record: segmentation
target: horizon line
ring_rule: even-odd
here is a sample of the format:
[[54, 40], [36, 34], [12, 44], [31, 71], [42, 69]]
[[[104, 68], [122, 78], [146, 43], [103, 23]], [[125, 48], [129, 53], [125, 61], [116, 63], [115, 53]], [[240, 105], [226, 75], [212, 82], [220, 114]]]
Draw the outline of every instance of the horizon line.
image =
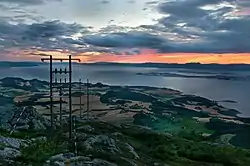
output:
[[[110, 62], [100, 61], [98, 62], [81, 62], [78, 64], [106, 64], [104, 63], [109, 64], [164, 64], [169, 65], [173, 64], [178, 65], [193, 64], [206, 65], [250, 65], [250, 63], [227, 63], [229, 64], [221, 63], [202, 63], [198, 62], [182, 63], [168, 63], [152, 62]], [[35, 61], [12, 61], [0, 60], [0, 64], [2, 61], [2, 63], [6, 62], [4, 63], [43, 63], [45, 62]], [[61, 63], [59, 62], [54, 62], [57, 63]], [[74, 62], [72, 63], [76, 63], [78, 62]], [[68, 62], [63, 62], [66, 63]]]

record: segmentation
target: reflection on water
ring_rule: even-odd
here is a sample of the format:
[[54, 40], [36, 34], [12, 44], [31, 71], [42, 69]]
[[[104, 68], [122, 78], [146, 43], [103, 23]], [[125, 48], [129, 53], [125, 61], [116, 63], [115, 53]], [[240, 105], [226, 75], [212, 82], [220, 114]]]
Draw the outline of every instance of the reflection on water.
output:
[[[243, 113], [241, 116], [250, 116], [250, 102], [249, 104], [250, 94], [249, 81], [242, 81], [220, 80], [213, 79], [195, 78], [166, 77], [136, 75], [136, 73], [143, 72], [165, 72], [178, 73], [199, 74], [214, 74], [210, 71], [206, 71], [205, 73], [197, 73], [196, 71], [181, 69], [159, 69], [155, 68], [135, 67], [113, 66], [101, 66], [79, 65], [73, 65], [73, 80], [78, 81], [80, 77], [83, 80], [89, 79], [92, 83], [101, 82], [106, 84], [115, 85], [136, 85], [149, 86], [166, 87], [176, 89], [189, 94], [193, 94], [209, 98], [215, 100], [231, 100], [239, 102], [237, 103], [220, 103], [230, 108], [235, 108], [239, 110]], [[49, 79], [49, 69], [48, 65], [43, 65], [38, 67], [16, 68], [0, 69], [0, 78], [7, 77], [21, 77], [27, 79], [31, 79], [35, 78], [45, 80]], [[236, 73], [242, 75], [247, 74], [246, 72]], [[55, 66], [60, 67], [60, 64]]]

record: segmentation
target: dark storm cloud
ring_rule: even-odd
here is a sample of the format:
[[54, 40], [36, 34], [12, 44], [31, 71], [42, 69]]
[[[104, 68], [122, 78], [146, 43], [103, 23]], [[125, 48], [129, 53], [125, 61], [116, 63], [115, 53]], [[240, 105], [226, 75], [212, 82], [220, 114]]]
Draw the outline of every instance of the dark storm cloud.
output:
[[61, 36], [68, 36], [72, 35], [77, 32], [82, 32], [80, 31], [84, 28], [80, 25], [76, 24], [66, 24], [59, 21], [46, 21], [48, 22], [40, 23], [36, 23], [29, 26], [28, 25], [25, 31], [24, 30], [23, 38], [31, 40], [38, 40], [41, 38], [51, 38]]
[[147, 33], [141, 32], [130, 32], [128, 33], [115, 33], [103, 35], [101, 34], [96, 35], [86, 36], [84, 38], [85, 43], [97, 46], [104, 47], [111, 47], [128, 48], [139, 47], [148, 48], [152, 48], [159, 47], [163, 42], [164, 44], [165, 40], [159, 36], [153, 35]]
[[75, 43], [66, 39], [77, 33], [88, 33], [89, 27], [84, 27], [80, 25], [76, 24], [69, 24], [63, 23], [59, 21], [48, 21], [43, 23], [27, 25], [28, 24], [16, 24], [18, 25], [11, 24], [5, 21], [0, 21], [0, 34], [1, 44], [6, 48], [23, 48], [23, 49], [27, 48], [36, 47], [46, 49], [70, 49], [72, 50], [77, 49], [71, 45], [76, 44], [80, 44], [85, 45], [82, 43]]
[[[182, 1], [178, 1], [166, 2], [159, 5], [158, 8], [160, 12], [169, 15], [159, 20], [159, 25], [163, 25], [165, 30], [166, 31], [180, 35], [188, 39], [192, 36], [196, 36], [196, 38], [200, 39], [200, 42], [190, 40], [189, 42], [179, 43], [175, 43], [173, 47], [175, 51], [194, 52], [212, 52], [210, 53], [219, 52], [250, 52], [249, 34], [248, 31], [250, 27], [250, 21], [249, 16], [236, 16], [235, 8], [241, 11], [244, 1], [244, 6], [248, 6], [250, 2], [245, 1], [225, 0], [186, 0]], [[212, 6], [213, 10], [205, 10], [201, 8], [207, 5], [214, 5], [227, 2], [227, 5], [222, 5], [217, 9], [216, 6]], [[168, 52], [170, 48], [161, 48], [160, 51], [164, 52]], [[227, 15], [231, 14], [231, 18]], [[181, 26], [177, 24], [184, 24]]]

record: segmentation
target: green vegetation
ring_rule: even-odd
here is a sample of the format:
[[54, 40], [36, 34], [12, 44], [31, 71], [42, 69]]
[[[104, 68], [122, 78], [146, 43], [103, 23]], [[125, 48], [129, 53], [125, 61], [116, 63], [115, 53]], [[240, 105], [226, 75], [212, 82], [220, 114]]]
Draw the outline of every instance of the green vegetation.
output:
[[21, 155], [17, 160], [19, 161], [27, 164], [40, 165], [42, 166], [46, 160], [48, 160], [51, 156], [65, 152], [67, 152], [67, 144], [59, 139], [58, 138], [54, 138], [51, 140], [38, 140], [31, 143], [26, 147], [23, 147], [21, 150]]
[[0, 95], [0, 105], [3, 106], [13, 103], [13, 98], [9, 97], [1, 96], [1, 93]]
[[125, 89], [123, 90], [115, 90], [109, 91], [105, 94], [101, 96], [100, 101], [103, 103], [111, 103], [111, 99], [115, 97], [115, 98], [119, 99], [130, 100], [146, 102], [151, 102], [156, 100], [157, 99], [149, 95], [137, 92], [131, 91], [127, 90], [129, 89]]
[[[157, 163], [161, 165], [166, 164], [173, 166], [245, 166], [249, 164], [250, 160], [250, 151], [223, 145], [215, 144], [209, 139], [196, 132], [189, 133], [181, 132], [177, 135], [173, 135], [160, 133], [134, 125], [126, 125], [116, 126], [111, 124], [100, 122], [88, 122], [84, 123], [77, 123], [77, 127], [84, 126], [90, 126], [94, 129], [89, 131], [78, 131], [78, 134], [83, 134], [87, 133], [84, 138], [78, 140], [78, 155], [85, 156], [91, 155], [92, 159], [97, 158], [112, 162], [122, 166], [134, 165], [132, 163], [139, 165], [153, 165], [153, 163]], [[69, 148], [67, 138], [62, 134], [66, 131], [56, 131], [53, 138], [45, 140], [41, 139], [41, 140], [32, 141], [29, 145], [21, 148], [21, 156], [17, 158], [17, 161], [27, 164], [38, 165], [42, 165], [52, 156], [63, 153], [69, 153]], [[95, 143], [92, 149], [86, 149], [84, 142], [89, 138], [93, 138], [100, 135], [105, 135], [109, 138], [115, 140], [114, 144], [109, 145], [104, 140], [104, 144]], [[127, 146], [128, 144], [132, 146], [134, 150], [139, 156], [139, 158], [135, 158], [133, 154], [129, 151]], [[110, 153], [110, 147], [119, 149], [114, 153]]]
[[11, 132], [4, 129], [0, 128], [0, 135], [2, 136], [15, 138], [24, 139], [28, 139], [37, 137], [46, 136], [48, 135], [48, 133], [46, 130], [42, 130], [36, 131], [38, 130], [24, 130], [22, 131], [14, 132], [11, 134], [9, 133]]
[[124, 132], [133, 138], [134, 146], [138, 148], [135, 148], [151, 156], [156, 160], [178, 166], [195, 165], [215, 165], [215, 164], [223, 166], [245, 166], [249, 164], [250, 160], [250, 153], [249, 151], [231, 147], [218, 145], [207, 142], [204, 142], [203, 138], [200, 136], [201, 140], [196, 140], [199, 139], [195, 135], [186, 139], [179, 136], [173, 136], [171, 137], [166, 135], [148, 131], [144, 131], [134, 128], [132, 129], [128, 129]]
[[126, 125], [121, 127], [117, 127], [110, 124], [96, 122], [92, 122], [87, 124], [90, 125], [94, 128], [94, 134], [105, 134], [114, 137], [111, 133], [120, 132], [118, 133], [122, 133], [114, 138], [120, 142], [127, 143], [133, 146], [140, 157], [141, 158], [136, 160], [129, 155], [123, 147], [117, 144], [121, 150], [121, 153], [111, 154], [110, 153], [93, 151], [89, 152], [83, 151], [82, 154], [90, 153], [95, 155], [92, 157], [99, 157], [111, 162], [122, 163], [121, 165], [128, 165], [127, 160], [123, 159], [127, 159], [136, 163], [139, 165], [151, 165], [156, 162], [160, 164], [168, 164], [172, 166], [215, 166], [245, 166], [249, 164], [250, 160], [250, 152], [247, 150], [212, 143], [207, 137], [204, 137], [198, 133], [188, 133], [182, 132], [175, 136], [171, 136], [168, 134], [163, 134], [155, 132], [151, 130], [145, 129], [138, 126], [132, 126]]
[[142, 114], [138, 114], [134, 116], [134, 124], [140, 125], [143, 126], [147, 126], [151, 128], [156, 131], [163, 132], [169, 132], [167, 133], [177, 134], [181, 132], [189, 133], [193, 133], [194, 132], [202, 134], [203, 133], [212, 134], [213, 132], [212, 130], [208, 130], [205, 126], [204, 124], [201, 124], [197, 122], [197, 121], [193, 119], [187, 118], [177, 115], [173, 115], [169, 114], [168, 116], [156, 115]]

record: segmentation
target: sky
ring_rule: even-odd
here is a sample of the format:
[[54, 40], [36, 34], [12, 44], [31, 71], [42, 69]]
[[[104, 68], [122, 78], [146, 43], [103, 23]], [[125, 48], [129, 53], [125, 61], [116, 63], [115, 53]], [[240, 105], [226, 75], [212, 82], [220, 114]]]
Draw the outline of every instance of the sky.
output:
[[92, 62], [115, 62], [138, 63], [148, 62], [171, 63], [189, 63], [193, 62], [208, 63], [246, 63], [250, 64], [250, 0], [0, 0], [0, 61], [39, 61], [41, 56], [48, 55], [59, 57], [65, 56], [70, 54], [78, 58], [87, 63]]

